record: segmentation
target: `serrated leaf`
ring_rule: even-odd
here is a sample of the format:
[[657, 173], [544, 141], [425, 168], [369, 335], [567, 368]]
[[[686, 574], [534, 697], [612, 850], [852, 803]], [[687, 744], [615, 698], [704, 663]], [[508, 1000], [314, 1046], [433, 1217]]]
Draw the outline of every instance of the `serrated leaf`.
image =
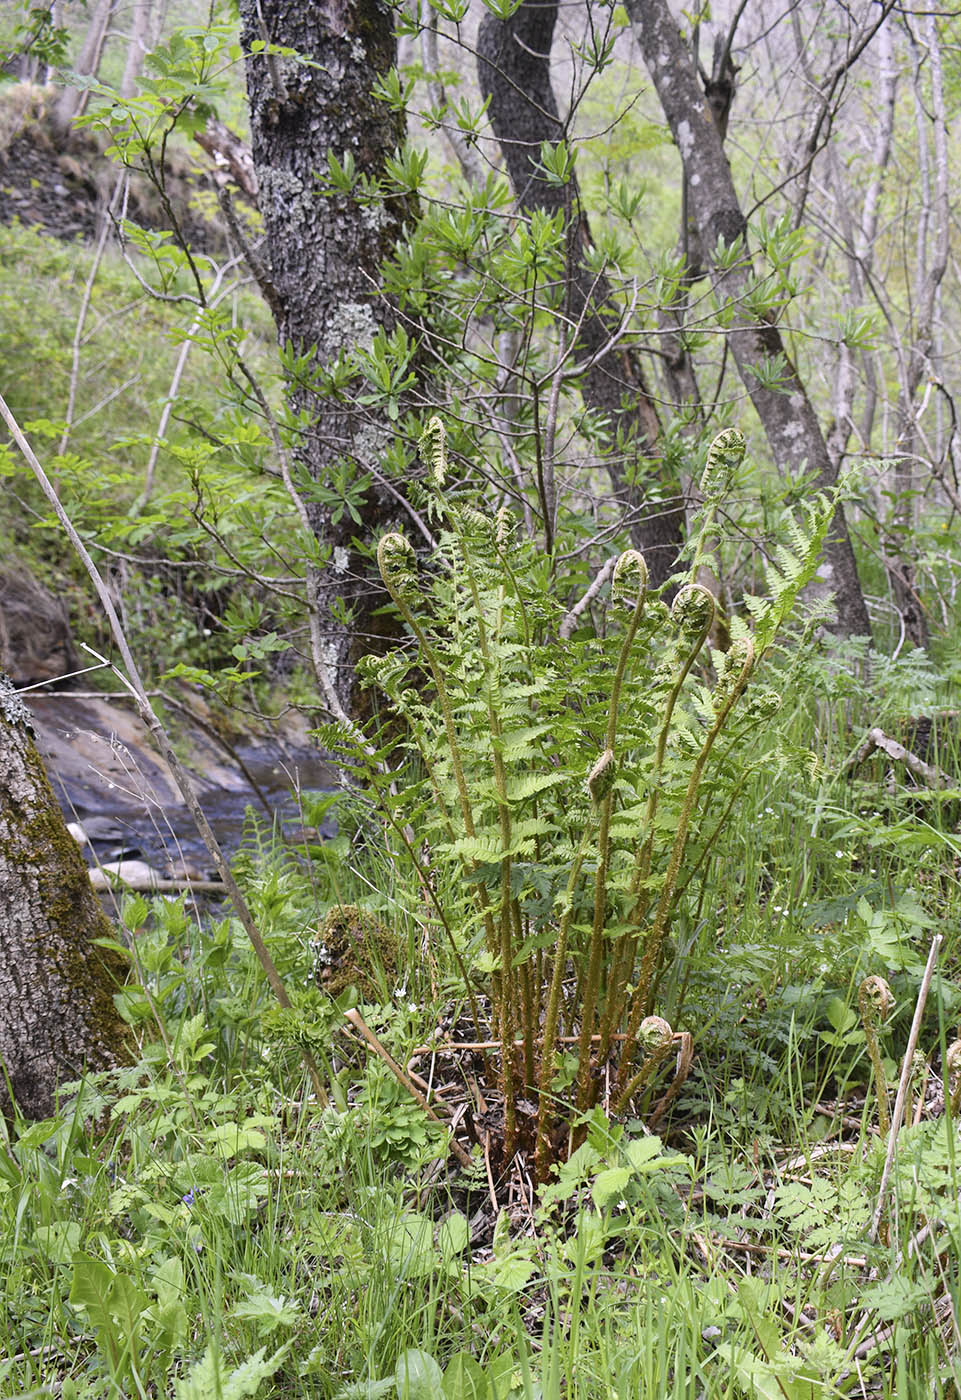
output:
[[594, 1203], [599, 1209], [603, 1209], [613, 1198], [621, 1196], [634, 1175], [632, 1167], [619, 1167], [608, 1169], [598, 1174], [592, 1185], [591, 1193]]
[[176, 1382], [174, 1392], [175, 1400], [247, 1400], [256, 1395], [263, 1382], [276, 1372], [289, 1349], [289, 1342], [269, 1357], [265, 1357], [265, 1346], [229, 1373], [220, 1352], [209, 1346], [201, 1359], [186, 1377]]

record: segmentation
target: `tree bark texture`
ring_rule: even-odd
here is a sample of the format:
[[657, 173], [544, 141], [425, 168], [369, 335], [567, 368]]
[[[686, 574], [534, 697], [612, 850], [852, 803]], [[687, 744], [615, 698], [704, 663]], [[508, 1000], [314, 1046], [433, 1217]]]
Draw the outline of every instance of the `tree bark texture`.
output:
[[[117, 0], [97, 0], [88, 10], [90, 16], [84, 39], [73, 65], [75, 72], [80, 75], [94, 76], [98, 74], [109, 27]], [[67, 133], [74, 119], [84, 111], [89, 95], [87, 91], [75, 86], [62, 89], [51, 115], [54, 129], [60, 136]]]
[[18, 1110], [29, 1118], [47, 1117], [54, 1109], [59, 1084], [78, 1078], [87, 1069], [106, 1068], [123, 1060], [128, 1029], [116, 1011], [112, 995], [125, 981], [126, 965], [118, 953], [95, 946], [94, 939], [116, 936], [93, 890], [78, 846], [69, 834], [29, 730], [29, 714], [6, 678], [0, 675], [0, 1075], [0, 1111], [11, 1112], [11, 1094]]
[[[592, 242], [588, 221], [582, 209], [575, 176], [563, 184], [551, 184], [536, 171], [542, 142], [558, 143], [567, 136], [551, 83], [550, 54], [558, 10], [557, 1], [525, 0], [507, 22], [486, 11], [480, 23], [477, 43], [479, 80], [483, 96], [489, 100], [489, 115], [518, 204], [523, 211], [563, 212], [567, 231], [568, 296], [564, 314], [577, 331], [577, 344], [583, 358], [591, 361], [582, 384], [583, 401], [630, 435], [637, 458], [655, 459], [660, 431], [658, 415], [636, 353], [621, 346], [594, 360], [609, 341], [617, 320], [609, 314], [617, 309], [608, 279], [591, 271], [584, 257]], [[683, 503], [678, 497], [644, 507], [638, 491], [630, 485], [621, 460], [611, 459], [609, 470], [615, 493], [624, 505], [640, 512], [632, 527], [633, 542], [644, 553], [653, 586], [661, 585], [673, 572], [683, 535]]]
[[[742, 380], [765, 431], [775, 462], [791, 470], [812, 472], [816, 489], [831, 490], [837, 481], [837, 464], [830, 455], [814, 408], [773, 320], [755, 318], [743, 304], [754, 275], [747, 250], [733, 264], [718, 257], [719, 252], [746, 238], [747, 227], [710, 103], [699, 85], [693, 63], [665, 0], [627, 0], [626, 6], [654, 86], [682, 158], [689, 196], [689, 212], [711, 267], [710, 273], [716, 296], [729, 315], [728, 342]], [[843, 510], [839, 506], [826, 547], [821, 581], [835, 593], [839, 632], [870, 636], [870, 625]], [[765, 382], [754, 371], [767, 364], [781, 367], [776, 388]]]
[[[390, 307], [379, 292], [381, 264], [399, 239], [407, 206], [398, 198], [366, 204], [350, 195], [323, 193], [330, 152], [342, 163], [352, 155], [358, 178], [382, 178], [386, 160], [404, 140], [405, 118], [371, 95], [374, 82], [396, 62], [392, 8], [382, 0], [241, 0], [242, 41], [247, 52], [247, 82], [259, 206], [264, 220], [269, 260], [264, 287], [283, 347], [323, 368], [335, 363], [342, 349], [369, 345], [379, 327], [390, 327]], [[317, 605], [326, 664], [346, 710], [350, 707], [353, 665], [378, 627], [371, 615], [384, 596], [355, 546], [355, 535], [369, 538], [392, 513], [391, 497], [371, 486], [363, 507], [364, 527], [306, 494], [311, 526], [323, 549], [324, 561], [317, 578]], [[312, 480], [327, 487], [345, 463], [374, 470], [387, 432], [386, 420], [369, 416], [346, 389], [336, 400], [318, 395], [300, 375], [289, 382], [289, 402], [305, 423], [295, 455]], [[249, 51], [255, 40], [291, 47], [305, 60]]]

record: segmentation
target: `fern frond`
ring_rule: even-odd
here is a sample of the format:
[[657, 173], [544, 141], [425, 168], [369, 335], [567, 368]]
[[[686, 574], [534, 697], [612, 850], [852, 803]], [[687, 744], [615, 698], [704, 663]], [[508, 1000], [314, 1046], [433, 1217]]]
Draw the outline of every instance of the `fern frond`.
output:
[[446, 430], [440, 417], [432, 416], [423, 431], [418, 444], [421, 457], [428, 474], [428, 483], [435, 491], [440, 491], [446, 479], [448, 468], [446, 441]]

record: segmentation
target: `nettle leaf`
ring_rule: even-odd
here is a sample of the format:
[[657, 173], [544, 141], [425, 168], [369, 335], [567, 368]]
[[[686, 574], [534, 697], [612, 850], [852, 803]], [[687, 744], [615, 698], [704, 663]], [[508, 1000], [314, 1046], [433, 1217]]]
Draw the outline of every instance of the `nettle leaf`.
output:
[[608, 1169], [599, 1173], [592, 1184], [591, 1193], [595, 1205], [599, 1209], [604, 1209], [612, 1199], [620, 1197], [633, 1177], [633, 1169], [629, 1167], [619, 1167]]

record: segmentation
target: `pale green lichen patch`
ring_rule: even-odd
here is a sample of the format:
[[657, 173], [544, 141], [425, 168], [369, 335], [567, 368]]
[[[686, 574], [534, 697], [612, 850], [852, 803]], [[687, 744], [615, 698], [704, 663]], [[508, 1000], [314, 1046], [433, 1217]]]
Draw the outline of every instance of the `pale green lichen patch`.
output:
[[15, 689], [7, 676], [0, 674], [0, 719], [13, 726], [23, 726], [33, 733], [33, 718], [30, 711]]

